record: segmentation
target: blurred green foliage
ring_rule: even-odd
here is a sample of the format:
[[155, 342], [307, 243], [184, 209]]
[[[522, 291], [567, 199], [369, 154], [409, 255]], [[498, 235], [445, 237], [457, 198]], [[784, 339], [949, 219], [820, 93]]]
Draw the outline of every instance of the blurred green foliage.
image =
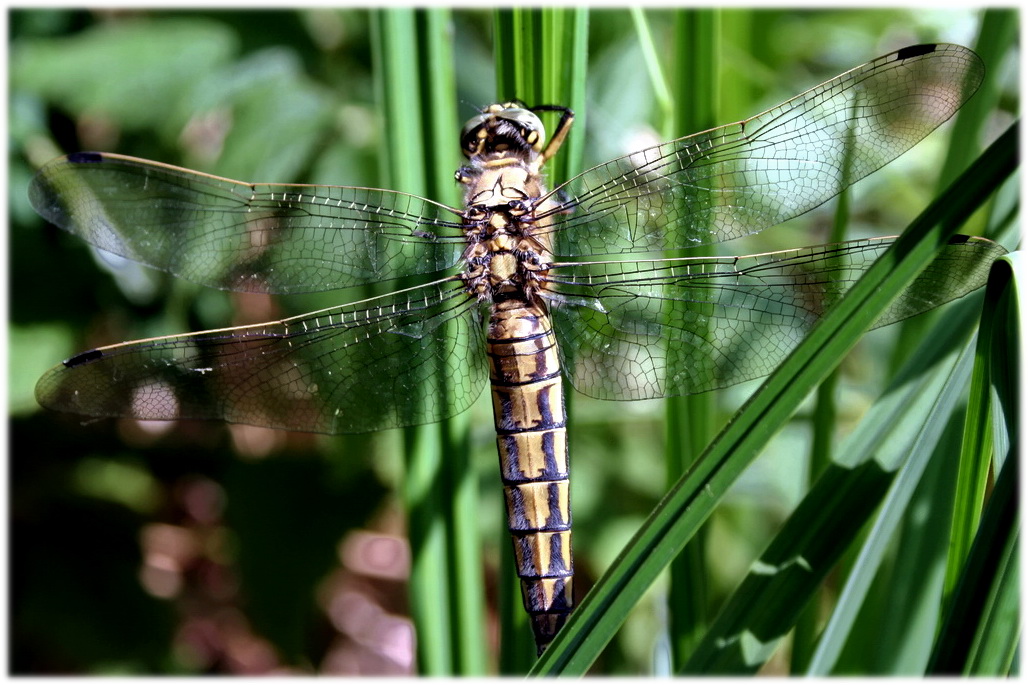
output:
[[[367, 10], [184, 11], [21, 9], [10, 11], [9, 96], [10, 315], [9, 368], [11, 483], [11, 670], [17, 674], [118, 673], [408, 672], [414, 666], [370, 646], [371, 638], [342, 633], [327, 600], [341, 575], [337, 545], [349, 529], [372, 527], [388, 535], [403, 534], [391, 492], [398, 484], [395, 434], [338, 438], [253, 432], [212, 424], [181, 424], [155, 431], [129, 422], [87, 422], [42, 412], [31, 399], [33, 383], [48, 366], [82, 349], [146, 336], [229, 325], [243, 300], [136, 269], [112, 269], [91, 258], [88, 248], [34, 216], [25, 191], [34, 168], [60, 153], [91, 149], [125, 153], [243, 180], [378, 186], [381, 120], [372, 88]], [[945, 11], [739, 11], [726, 12], [722, 111], [728, 121], [755, 113], [829, 77], [901, 45], [943, 38], [968, 44], [975, 28], [974, 14]], [[603, 403], [575, 397], [571, 437], [579, 593], [609, 563], [660, 495], [663, 481], [661, 412], [655, 403]], [[710, 526], [712, 602], [728, 593], [799, 496], [804, 417], [798, 417], [734, 489]], [[602, 9], [591, 13], [589, 105], [577, 124], [587, 126], [587, 165], [628, 151], [652, 132], [653, 98], [626, 12]], [[931, 193], [932, 166], [913, 158], [859, 190], [856, 230], [880, 234], [901, 228]], [[494, 99], [489, 12], [455, 11], [453, 28], [459, 56], [454, 67], [461, 118]], [[471, 444], [482, 482], [484, 537], [490, 575], [504, 544], [488, 401], [474, 406]], [[632, 673], [651, 670], [653, 640], [661, 621], [656, 602], [636, 612], [599, 672]], [[852, 357], [840, 431], [853, 423], [882, 379], [880, 342], [873, 342]], [[817, 243], [823, 220], [816, 217], [758, 238], [754, 251]], [[402, 582], [365, 578], [364, 591], [397, 615], [405, 611]], [[336, 303], [339, 294], [319, 295], [271, 304], [268, 317]], [[746, 398], [748, 385], [721, 394], [724, 415]], [[190, 543], [174, 554], [153, 541], [178, 535]], [[661, 13], [651, 21], [660, 38]]]

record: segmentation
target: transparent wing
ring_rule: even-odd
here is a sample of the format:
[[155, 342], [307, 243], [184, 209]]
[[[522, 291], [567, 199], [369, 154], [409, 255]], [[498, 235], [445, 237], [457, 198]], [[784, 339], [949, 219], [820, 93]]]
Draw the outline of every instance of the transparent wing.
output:
[[955, 45], [924, 45], [905, 48], [856, 68], [750, 119], [651, 147], [592, 168], [555, 190], [555, 197], [568, 197], [551, 214], [556, 255], [577, 256], [688, 248], [728, 240], [763, 230], [814, 208], [910, 149], [947, 119], [976, 91], [984, 75], [983, 63], [971, 50]]
[[204, 285], [229, 290], [280, 293], [295, 293], [334, 289], [436, 271], [455, 265], [464, 247], [458, 211], [417, 196], [385, 190], [336, 186], [249, 184], [137, 158], [105, 153], [77, 153], [47, 163], [32, 180], [29, 191], [31, 204], [42, 217], [99, 248]]
[[36, 385], [36, 398], [44, 407], [91, 416], [164, 420], [181, 419], [219, 419], [231, 422], [321, 433], [355, 433], [432, 422], [465, 410], [485, 385], [484, 334], [479, 309], [458, 280], [446, 280], [276, 322], [128, 342], [82, 353], [49, 370]]
[[[814, 325], [895, 238], [881, 238], [740, 257], [559, 264], [551, 270], [546, 283], [565, 373], [575, 388], [588, 396], [618, 400], [652, 398], [705, 392], [769, 374], [806, 335]], [[985, 283], [991, 263], [1006, 250], [987, 239], [958, 236], [906, 290], [900, 293], [874, 326], [883, 326], [923, 312], [975, 290]]]

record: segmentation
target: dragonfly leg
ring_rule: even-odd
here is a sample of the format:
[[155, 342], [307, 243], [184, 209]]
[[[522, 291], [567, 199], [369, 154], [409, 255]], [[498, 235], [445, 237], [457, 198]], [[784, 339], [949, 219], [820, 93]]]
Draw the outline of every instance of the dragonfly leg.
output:
[[541, 168], [548, 160], [556, 154], [569, 132], [575, 116], [573, 111], [569, 108], [558, 105], [541, 105], [530, 108], [530, 111], [534, 112], [543, 111], [557, 111], [563, 113], [554, 132], [538, 159], [536, 163], [537, 168]]

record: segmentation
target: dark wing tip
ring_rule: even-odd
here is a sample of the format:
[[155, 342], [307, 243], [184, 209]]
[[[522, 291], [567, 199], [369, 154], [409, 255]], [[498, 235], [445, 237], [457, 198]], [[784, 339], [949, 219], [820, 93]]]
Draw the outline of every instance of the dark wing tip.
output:
[[92, 152], [77, 152], [67, 155], [67, 160], [72, 163], [98, 163], [104, 161], [104, 157], [102, 153]]
[[903, 60], [920, 56], [934, 52], [937, 48], [938, 44], [924, 44], [905, 47], [897, 51], [896, 56], [898, 60]]
[[103, 357], [103, 352], [97, 349], [93, 349], [76, 355], [64, 361], [63, 364], [66, 368], [71, 368], [95, 361]]

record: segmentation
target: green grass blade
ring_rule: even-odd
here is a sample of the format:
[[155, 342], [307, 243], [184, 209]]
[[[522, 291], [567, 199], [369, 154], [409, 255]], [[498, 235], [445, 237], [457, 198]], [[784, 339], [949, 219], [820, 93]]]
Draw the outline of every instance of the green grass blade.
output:
[[514, 10], [505, 8], [495, 11], [493, 17], [493, 26], [494, 40], [493, 48], [496, 73], [496, 101], [514, 99], [518, 93], [517, 72], [520, 63], [516, 51], [519, 41]]
[[372, 14], [372, 35], [374, 51], [377, 96], [383, 107], [385, 134], [382, 150], [386, 160], [383, 170], [386, 184], [404, 192], [423, 193], [427, 190], [427, 177], [424, 153], [428, 146], [422, 134], [424, 116], [422, 111], [420, 71], [415, 51], [409, 49], [412, 43], [417, 40], [415, 14], [414, 10], [396, 10], [392, 11], [377, 11]]
[[551, 94], [554, 99], [546, 104], [561, 104], [571, 107], [576, 113], [576, 122], [564, 143], [561, 151], [551, 163], [548, 174], [551, 185], [566, 180], [581, 171], [584, 156], [586, 121], [586, 83], [588, 79], [588, 67], [589, 9], [581, 7], [562, 11], [564, 38], [560, 46], [561, 52], [558, 57], [561, 76], [559, 92]]
[[[973, 652], [965, 670], [970, 674], [986, 676], [1008, 676], [1020, 674], [1017, 662], [1020, 643], [1020, 574], [1019, 527], [1015, 526], [1005, 540], [1002, 553], [986, 603], [986, 608]], [[1015, 474], [1006, 476], [1010, 482], [1018, 479]]]
[[[950, 510], [954, 483], [945, 481], [955, 469], [948, 464], [946, 454], [933, 467], [946, 475], [937, 482], [928, 479], [918, 487], [923, 501], [914, 501], [903, 516], [903, 523], [910, 528], [902, 536], [895, 563], [883, 573], [877, 568], [884, 553], [884, 541], [892, 535], [887, 527], [890, 505], [885, 507], [840, 598], [837, 609], [823, 634], [810, 674], [825, 675], [833, 671], [870, 673], [911, 674], [922, 673], [932, 648], [931, 640], [937, 629], [943, 588], [942, 579], [945, 561], [943, 543], [950, 520], [938, 520]], [[967, 452], [968, 445], [984, 447], [983, 440], [967, 435], [980, 432], [982, 420], [974, 418], [982, 413], [973, 398], [982, 395], [982, 382], [971, 383], [972, 400], [968, 411], [961, 460], [981, 462], [987, 472], [992, 450]], [[954, 508], [953, 525], [977, 529], [977, 519], [972, 507]], [[982, 343], [987, 339], [988, 326], [983, 324], [973, 376], [980, 376], [983, 365]], [[877, 589], [872, 592], [877, 599], [871, 607], [863, 606], [874, 573], [879, 573]], [[950, 317], [939, 323], [929, 337], [947, 335], [938, 328], [954, 324]], [[984, 295], [988, 312], [995, 298], [991, 281]], [[1005, 369], [1000, 376], [1016, 377], [1016, 372]], [[973, 528], [960, 517], [975, 517]], [[953, 551], [949, 551], [949, 565], [954, 565]], [[862, 625], [857, 623], [856, 612], [859, 607]], [[942, 444], [956, 444], [959, 436]], [[964, 556], [956, 561], [962, 567]], [[1013, 256], [1000, 259], [999, 265]], [[960, 482], [957, 478], [956, 487], [960, 493]]]
[[944, 588], [944, 597], [948, 598], [955, 588], [962, 568], [969, 552], [975, 532], [978, 528], [991, 471], [993, 446], [992, 418], [987, 403], [972, 401], [988, 392], [988, 378], [983, 368], [989, 361], [979, 357], [971, 380], [969, 405], [966, 413], [961, 452], [962, 456], [957, 476], [957, 483], [950, 537], [949, 560]]
[[[756, 563], [737, 591], [729, 599], [685, 669], [691, 673], [747, 673], [760, 668], [803, 613], [802, 609], [816, 594], [823, 579], [860, 533], [886, 495], [905, 459], [927, 458], [943, 427], [934, 426], [934, 435], [917, 440], [911, 426], [930, 428], [929, 418], [933, 413], [945, 420], [955, 405], [970, 369], [969, 354], [961, 373], [955, 373], [960, 348], [968, 348], [980, 306], [980, 297], [960, 302], [947, 325], [939, 325], [893, 382], [840, 449], [841, 461], [829, 465]], [[939, 399], [947, 388], [957, 388], [943, 399]], [[921, 455], [914, 453], [920, 442]]]
[[[477, 524], [479, 507], [477, 471], [470, 461], [470, 416], [466, 411], [438, 425], [439, 446], [444, 456], [441, 483], [451, 485], [444, 489], [447, 502], [445, 521], [450, 577], [452, 656], [456, 674], [481, 676], [486, 670], [484, 595], [481, 548]], [[459, 145], [458, 134], [460, 124], [456, 108], [452, 20], [449, 9], [428, 9], [415, 13], [422, 102], [426, 104], [423, 114], [423, 139], [429, 143], [423, 151], [427, 195], [452, 206], [461, 204], [458, 189], [451, 179]]]
[[[831, 672], [874, 674], [920, 672], [931, 645], [919, 644], [934, 634], [937, 598], [941, 590], [941, 573], [931, 572], [941, 567], [945, 535], [912, 535], [909, 528], [911, 511], [921, 512], [915, 523], [933, 530], [948, 513], [948, 508], [940, 512], [931, 495], [939, 495], [944, 504], [949, 501], [948, 492], [938, 483], [955, 458], [952, 416], [966, 388], [972, 361], [971, 346], [967, 345], [958, 367], [951, 373], [943, 389], [912, 400], [918, 404], [935, 397], [931, 411], [916, 428], [916, 440], [909, 446], [910, 456], [897, 477], [851, 570], [834, 612], [814, 653], [809, 672], [824, 674]], [[893, 540], [896, 536], [904, 541], [904, 552], [893, 566], [883, 564]], [[898, 447], [907, 452], [909, 444], [901, 439], [887, 446], [890, 454]], [[888, 617], [896, 617], [893, 625], [885, 625], [887, 618], [876, 612], [882, 605], [889, 609]], [[909, 567], [916, 567], [921, 574], [907, 572]], [[869, 597], [874, 599], [868, 612]]]
[[[529, 106], [544, 105], [561, 105], [571, 107], [576, 113], [576, 121], [560, 152], [549, 164], [547, 174], [552, 186], [576, 173], [581, 164], [584, 141], [585, 90], [588, 54], [588, 32], [589, 14], [586, 8], [562, 9], [515, 8], [496, 11], [494, 23], [494, 53], [496, 64], [497, 101], [520, 100]], [[556, 114], [540, 113], [547, 131], [552, 134], [558, 119]]]
[[[988, 390], [989, 376], [988, 367], [991, 357], [983, 351], [976, 360], [976, 367], [972, 380], [963, 436], [961, 462], [958, 470], [944, 590], [944, 602], [948, 600], [955, 588], [979, 525], [986, 492], [991, 479], [994, 430], [989, 402], [972, 398], [983, 398]], [[988, 233], [994, 236], [1000, 232], [999, 226], [1011, 225], [1019, 204], [1019, 187], [1015, 185], [1000, 193], [992, 206], [993, 214]]]
[[1001, 676], [1011, 675], [1011, 667], [1015, 663], [1020, 636], [1019, 579], [1018, 547], [1019, 527], [1017, 487], [1019, 465], [1016, 456], [1005, 462], [985, 510], [981, 526], [953, 601], [953, 607], [941, 632], [929, 670], [933, 675], [968, 675]]
[[961, 224], [1016, 167], [1017, 126], [1009, 128], [950, 190], [923, 212], [785, 360], [727, 425], [688, 474], [671, 490], [579, 608], [532, 672], [583, 674], [640, 597], [711, 512], [719, 498], [814, 387], [830, 372], [891, 301], [893, 294], [902, 291], [929, 262]]
[[[949, 595], [961, 566], [961, 548], [964, 555], [977, 526], [976, 508], [981, 507], [981, 495], [988, 469], [987, 463], [964, 454], [956, 484], [949, 482], [951, 470], [933, 489], [923, 485], [920, 492], [924, 512], [935, 518], [931, 535], [917, 534], [917, 530], [927, 523], [921, 516], [907, 516], [899, 539], [912, 541], [898, 548], [894, 565], [882, 571], [871, 594], [873, 600], [862, 608], [863, 626], [852, 627], [853, 637], [846, 650], [850, 663], [864, 672], [919, 673], [931, 647], [930, 638], [938, 624], [937, 576], [942, 550], [937, 544], [949, 528], [953, 538], [949, 560], [945, 568], [944, 593]], [[980, 139], [989, 109], [995, 107], [1003, 71], [1001, 65], [1017, 34], [1010, 27], [1017, 22], [1009, 11], [985, 11], [976, 47], [986, 64], [986, 80], [976, 97], [959, 112], [950, 135], [950, 145], [940, 180], [940, 188], [968, 163], [973, 144]], [[904, 322], [896, 345], [893, 363], [914, 348], [912, 342], [924, 335], [925, 329], [938, 313]], [[992, 236], [997, 235], [995, 230], [981, 228], [976, 217], [964, 232]], [[956, 491], [955, 504], [949, 517], [945, 513], [952, 499], [943, 494]], [[975, 439], [975, 433], [964, 431], [964, 441]], [[825, 650], [834, 641], [826, 639], [821, 646]], [[977, 451], [987, 451], [988, 445], [979, 444]], [[861, 641], [865, 643], [863, 654], [856, 645]], [[995, 225], [1005, 225], [1005, 214]]]
[[1019, 445], [1020, 400], [1018, 382], [1020, 378], [1020, 351], [1023, 338], [1025, 307], [1021, 306], [1023, 289], [1017, 286], [1023, 281], [1026, 266], [1022, 252], [1014, 252], [994, 267], [986, 294], [990, 306], [986, 310], [983, 325], [988, 334], [988, 339], [981, 344], [991, 346], [990, 382], [992, 389], [990, 405], [993, 416], [994, 444], [998, 462], [1001, 467], [1006, 459], [1016, 459]]
[[[632, 6], [629, 10], [642, 50], [643, 58], [661, 121], [665, 123], [665, 128], [671, 119], [673, 105], [671, 93], [657, 54], [657, 50], [643, 10], [640, 6]], [[665, 130], [665, 137], [672, 135]]]
[[[943, 628], [935, 647], [929, 671], [936, 674], [1005, 675], [1009, 673], [1019, 640], [1018, 541], [1019, 534], [1017, 489], [1019, 430], [1018, 421], [1020, 400], [1016, 384], [1019, 374], [1023, 308], [1020, 304], [1018, 280], [1022, 280], [1025, 265], [1022, 253], [1014, 253], [996, 263], [990, 275], [975, 365], [976, 381], [969, 401], [968, 432], [989, 434], [969, 443], [994, 446], [1000, 474], [989, 498], [972, 544], [966, 555], [950, 559], [951, 563], [959, 562], [961, 571]], [[975, 452], [964, 456], [992, 463], [992, 450], [985, 453]]]

